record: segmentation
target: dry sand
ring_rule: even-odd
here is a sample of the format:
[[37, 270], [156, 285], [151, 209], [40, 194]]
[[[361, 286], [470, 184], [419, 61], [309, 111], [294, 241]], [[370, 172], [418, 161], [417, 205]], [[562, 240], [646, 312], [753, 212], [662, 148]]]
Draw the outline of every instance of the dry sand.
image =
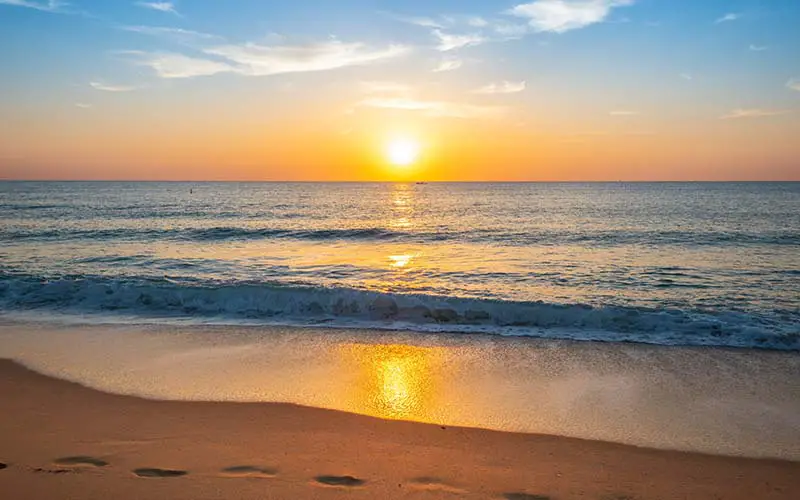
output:
[[0, 361], [0, 464], [0, 498], [6, 500], [29, 499], [126, 499], [300, 498], [489, 498], [519, 500], [582, 498], [604, 500], [643, 499], [800, 499], [800, 463], [774, 460], [756, 460], [654, 450], [577, 439], [449, 427], [387, 420], [285, 404], [176, 402], [155, 401], [102, 393], [76, 384], [39, 375], [8, 361]]

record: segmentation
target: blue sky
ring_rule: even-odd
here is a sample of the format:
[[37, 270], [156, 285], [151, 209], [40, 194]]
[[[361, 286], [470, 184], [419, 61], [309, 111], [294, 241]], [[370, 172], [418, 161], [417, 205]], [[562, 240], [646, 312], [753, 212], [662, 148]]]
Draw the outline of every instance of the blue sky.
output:
[[[47, 128], [43, 118], [49, 109], [69, 117], [83, 110], [125, 110], [137, 124], [135, 108], [145, 105], [180, 108], [194, 96], [244, 109], [250, 106], [236, 96], [263, 99], [272, 115], [293, 114], [287, 99], [299, 102], [305, 114], [315, 108], [323, 118], [364, 109], [417, 116], [413, 120], [445, 118], [476, 121], [503, 114], [505, 122], [566, 134], [612, 133], [631, 124], [629, 133], [656, 134], [671, 126], [720, 128], [719, 120], [773, 121], [781, 126], [771, 137], [784, 137], [799, 125], [800, 95], [800, 2], [793, 0], [541, 0], [483, 1], [479, 0], [337, 1], [180, 0], [169, 2], [114, 0], [0, 0], [0, 59], [4, 77], [0, 83], [0, 109], [6, 117], [1, 129], [16, 129], [10, 121], [32, 123], [32, 129]], [[29, 155], [0, 140], [0, 162]], [[354, 129], [342, 118], [339, 129]]]

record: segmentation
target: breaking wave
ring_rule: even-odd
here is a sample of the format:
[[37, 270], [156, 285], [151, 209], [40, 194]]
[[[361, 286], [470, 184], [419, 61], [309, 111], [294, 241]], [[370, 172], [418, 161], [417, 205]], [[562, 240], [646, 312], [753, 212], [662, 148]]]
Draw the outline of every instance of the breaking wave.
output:
[[408, 330], [422, 332], [456, 332], [598, 341], [618, 341], [673, 345], [705, 345], [790, 350], [800, 350], [800, 315], [791, 311], [777, 311], [772, 315], [730, 311], [659, 309], [653, 308], [491, 300], [439, 296], [383, 293], [357, 289], [312, 287], [274, 283], [215, 283], [195, 280], [180, 282], [168, 279], [116, 279], [93, 276], [71, 276], [47, 279], [36, 276], [0, 273], [0, 312], [11, 314], [37, 312], [86, 315], [104, 318], [119, 316], [139, 318], [144, 321], [183, 321], [327, 326]]

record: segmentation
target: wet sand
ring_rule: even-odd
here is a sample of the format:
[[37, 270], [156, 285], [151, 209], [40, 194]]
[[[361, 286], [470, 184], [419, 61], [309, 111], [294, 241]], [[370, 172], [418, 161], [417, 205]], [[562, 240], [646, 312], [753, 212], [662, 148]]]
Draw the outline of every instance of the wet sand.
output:
[[646, 449], [623, 445], [559, 437], [480, 430], [387, 420], [335, 411], [272, 403], [180, 402], [157, 401], [103, 393], [68, 382], [39, 375], [9, 361], [0, 361], [0, 464], [0, 490], [6, 499], [100, 499], [169, 498], [176, 499], [245, 498], [491, 498], [517, 500], [586, 498], [602, 500], [643, 499], [789, 499], [800, 498], [800, 463], [776, 460], [759, 460]]

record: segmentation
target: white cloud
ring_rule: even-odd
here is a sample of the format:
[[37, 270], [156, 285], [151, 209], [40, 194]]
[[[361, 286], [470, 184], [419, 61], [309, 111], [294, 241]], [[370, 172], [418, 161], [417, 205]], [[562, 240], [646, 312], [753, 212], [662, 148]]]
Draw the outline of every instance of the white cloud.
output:
[[145, 2], [141, 1], [136, 3], [138, 6], [149, 9], [167, 13], [179, 14], [173, 2]]
[[457, 35], [445, 33], [438, 29], [434, 29], [433, 33], [439, 41], [437, 48], [440, 51], [449, 51], [469, 46], [477, 45], [485, 42], [488, 40], [479, 34], [473, 34]]
[[474, 16], [467, 19], [467, 24], [470, 26], [480, 28], [485, 27], [489, 25], [488, 21], [487, 21], [481, 17], [477, 16]]
[[129, 92], [137, 89], [135, 86], [129, 86], [108, 84], [100, 82], [93, 81], [88, 84], [92, 87], [97, 90], [109, 92]]
[[526, 81], [516, 82], [504, 81], [500, 83], [491, 83], [483, 87], [474, 90], [471, 92], [478, 94], [508, 94], [522, 92], [526, 87]]
[[144, 26], [124, 26], [120, 29], [145, 35], [167, 38], [183, 43], [192, 43], [202, 41], [220, 40], [223, 38], [216, 35], [178, 28], [166, 27]]
[[495, 23], [492, 27], [495, 32], [506, 39], [517, 39], [522, 37], [529, 33], [531, 29], [529, 25], [525, 24]]
[[628, 110], [614, 110], [609, 113], [612, 116], [616, 116], [620, 117], [627, 116], [636, 116], [642, 114], [638, 111]]
[[406, 46], [393, 45], [378, 49], [369, 48], [362, 43], [344, 43], [337, 40], [331, 40], [325, 42], [299, 46], [265, 46], [252, 43], [241, 45], [227, 45], [203, 50], [208, 54], [222, 57], [236, 64], [238, 72], [255, 76], [263, 76], [287, 73], [320, 71], [368, 64], [399, 56], [409, 52]]
[[728, 13], [715, 20], [714, 24], [718, 24], [726, 22], [730, 22], [735, 21], [741, 18], [741, 14], [735, 13]]
[[793, 78], [788, 81], [786, 85], [789, 89], [797, 91], [800, 91], [800, 78]]
[[84, 103], [80, 102], [76, 102], [74, 106], [83, 109], [89, 109], [93, 107], [92, 104]]
[[189, 78], [201, 76], [209, 76], [221, 73], [230, 72], [235, 72], [236, 68], [228, 64], [206, 59], [196, 58], [174, 53], [154, 53], [150, 54], [146, 53], [139, 57], [138, 64], [151, 67], [161, 78]]
[[682, 78], [685, 80], [691, 81], [694, 78], [692, 74], [688, 73], [681, 73], [680, 76]]
[[459, 59], [446, 59], [441, 61], [438, 65], [433, 71], [436, 72], [443, 72], [456, 70], [462, 67], [463, 61]]
[[375, 108], [392, 109], [419, 112], [423, 112], [426, 116], [439, 118], [443, 117], [460, 118], [485, 118], [502, 116], [506, 108], [494, 106], [481, 106], [463, 103], [459, 103], [443, 101], [431, 101], [417, 100], [402, 98], [373, 98], [362, 101], [361, 105]]
[[440, 29], [445, 27], [443, 24], [431, 18], [425, 17], [415, 17], [395, 16], [391, 16], [400, 21], [422, 27], [431, 28], [435, 28]]
[[185, 78], [211, 75], [228, 72], [251, 76], [264, 76], [291, 73], [321, 71], [353, 66], [370, 64], [402, 55], [410, 51], [406, 46], [393, 45], [383, 48], [371, 48], [361, 43], [344, 43], [337, 40], [330, 40], [325, 42], [307, 45], [294, 46], [282, 45], [269, 46], [250, 43], [235, 45], [225, 45], [201, 49], [204, 53], [222, 60], [191, 57], [176, 53], [146, 53], [129, 51], [128, 55], [133, 56], [139, 64], [152, 67], [162, 78]]
[[47, 12], [56, 12], [61, 8], [67, 6], [68, 2], [57, 0], [40, 1], [24, 0], [0, 0], [0, 5], [6, 5], [30, 8]]
[[562, 33], [572, 30], [581, 28], [604, 21], [614, 8], [632, 5], [635, 0], [537, 0], [529, 3], [518, 5], [507, 12], [513, 15], [527, 19], [529, 24], [538, 32], [547, 32]]
[[749, 46], [749, 50], [752, 51], [756, 51], [756, 52], [768, 50], [766, 49], [769, 47], [765, 46], [761, 46], [752, 44]]
[[791, 112], [790, 110], [785, 110], [754, 108], [737, 108], [719, 118], [721, 119], [731, 119], [754, 118], [775, 116], [787, 114]]

